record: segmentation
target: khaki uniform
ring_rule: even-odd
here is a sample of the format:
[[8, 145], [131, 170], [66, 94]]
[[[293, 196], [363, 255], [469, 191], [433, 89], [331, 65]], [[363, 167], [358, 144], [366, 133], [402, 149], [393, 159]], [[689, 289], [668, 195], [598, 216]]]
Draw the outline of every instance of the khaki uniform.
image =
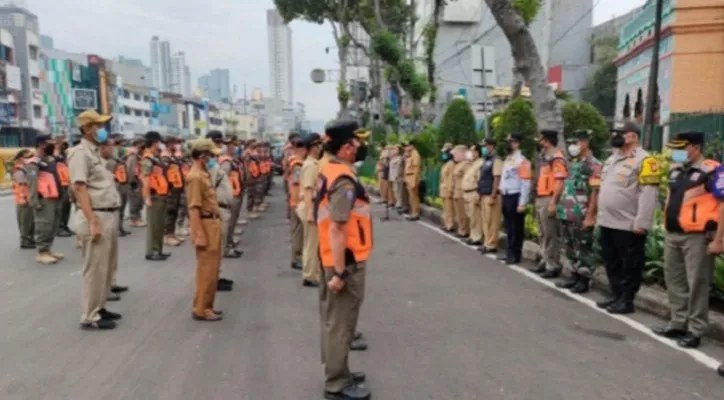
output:
[[123, 232], [123, 217], [127, 203], [128, 195], [129, 191], [128, 174], [126, 170], [126, 181], [124, 182], [119, 181], [120, 176], [117, 176], [116, 171], [119, 165], [125, 164], [124, 161], [113, 157], [112, 157], [105, 161], [108, 171], [114, 174], [114, 178], [116, 183], [116, 187], [119, 193], [121, 204], [120, 202], [119, 219], [119, 232]]
[[421, 158], [416, 149], [412, 149], [409, 156], [407, 158], [405, 164], [405, 183], [409, 197], [410, 213], [411, 217], [419, 217], [420, 213], [419, 185], [422, 165], [421, 164]]
[[[498, 246], [502, 215], [502, 200], [498, 188], [494, 187], [491, 194], [483, 194], [481, 197], [481, 204], [482, 208], [481, 223], [484, 240], [484, 247], [489, 250], [496, 250]], [[493, 179], [502, 177], [503, 161], [495, 156], [492, 161], [492, 171]], [[487, 163], [484, 159], [483, 164]]]
[[307, 157], [304, 162], [301, 169], [300, 196], [299, 203], [296, 210], [296, 214], [303, 224], [303, 240], [302, 263], [303, 269], [302, 274], [304, 280], [315, 282], [320, 282], [321, 267], [318, 253], [319, 239], [316, 224], [312, 218], [311, 222], [306, 216], [314, 211], [308, 209], [306, 203], [309, 189], [313, 196], [310, 200], [313, 207], [316, 194], [316, 189], [319, 172], [319, 161], [311, 157]]
[[[230, 180], [228, 176], [218, 164], [209, 172], [211, 176], [211, 180], [216, 192], [216, 197], [222, 224], [224, 227], [228, 226], [231, 216], [231, 204], [233, 200], [233, 193]], [[221, 229], [222, 249], [226, 249], [229, 242], [233, 240], [233, 237], [229, 237], [228, 233], [226, 229]]]
[[469, 232], [470, 240], [474, 242], [482, 242], [482, 215], [481, 198], [477, 191], [477, 186], [480, 175], [480, 169], [483, 163], [483, 159], [478, 158], [470, 163], [470, 165], [463, 176], [462, 182], [463, 196], [465, 203], [465, 208], [469, 223]]
[[[30, 203], [34, 209], [35, 240], [40, 258], [49, 255], [57, 260], [64, 258], [60, 253], [55, 253], [51, 250], [59, 227], [58, 224], [60, 220], [58, 216], [61, 212], [61, 185], [57, 174], [55, 162], [52, 156], [46, 156], [42, 159], [34, 158], [32, 162], [25, 167], [28, 172], [28, 182], [30, 194]], [[43, 173], [51, 174], [58, 192], [53, 195], [44, 197], [39, 193], [38, 182], [39, 174]]]
[[454, 228], [456, 220], [454, 202], [454, 191], [455, 183], [454, 172], [456, 164], [453, 160], [448, 160], [443, 166], [441, 170], [439, 192], [443, 202], [443, 223], [446, 230], [450, 231]]
[[[293, 213], [290, 215], [291, 255], [291, 262], [302, 267], [304, 241], [303, 220], [297, 213]], [[295, 189], [299, 191], [301, 190], [301, 176], [302, 166], [298, 165], [294, 165], [291, 170], [288, 177], [288, 182], [291, 199], [291, 192]], [[290, 204], [290, 207], [295, 205]]]
[[542, 251], [542, 263], [545, 263], [546, 269], [553, 272], [557, 272], [562, 269], [562, 265], [560, 261], [560, 221], [556, 218], [556, 214], [551, 215], [548, 209], [551, 202], [554, 201], [554, 187], [557, 183], [565, 180], [568, 175], [568, 169], [565, 157], [558, 149], [554, 149], [552, 154], [546, 155], [540, 157], [536, 166], [537, 172], [536, 184], [537, 184], [535, 205], [536, 215], [539, 223], [540, 231], [540, 239]]
[[241, 211], [243, 200], [243, 181], [239, 178], [237, 182], [240, 189], [238, 193], [234, 193], [234, 187], [231, 179], [237, 179], [232, 177], [232, 172], [239, 171], [238, 165], [236, 160], [230, 159], [232, 160], [226, 160], [220, 163], [220, 167], [222, 171], [226, 176], [229, 183], [229, 187], [231, 196], [229, 202], [229, 217], [224, 228], [224, 234], [227, 239], [225, 245], [225, 250], [230, 256], [237, 257], [234, 241], [234, 235]]
[[214, 302], [217, 289], [222, 251], [222, 222], [220, 218], [216, 192], [213, 186], [210, 174], [199, 166], [193, 165], [188, 174], [185, 187], [186, 200], [188, 209], [198, 209], [201, 217], [201, 227], [204, 231], [208, 246], [201, 248], [195, 246], [196, 260], [196, 285], [192, 311], [195, 316], [203, 317], [214, 313]]
[[84, 262], [83, 277], [84, 281], [83, 296], [83, 310], [80, 323], [91, 323], [100, 320], [99, 311], [105, 308], [106, 301], [118, 263], [118, 223], [121, 201], [113, 174], [106, 167], [105, 163], [101, 157], [99, 146], [83, 138], [80, 144], [69, 151], [69, 167], [70, 177], [73, 184], [84, 183], [87, 189], [94, 216], [98, 219], [101, 230], [100, 237], [95, 241], [92, 237], [89, 222], [81, 209], [76, 209], [73, 216], [73, 224], [76, 234], [81, 239]]
[[[340, 293], [336, 294], [330, 292], [325, 284], [320, 285], [321, 305], [323, 323], [322, 328], [323, 361], [325, 365], [325, 390], [332, 392], [338, 392], [350, 382], [351, 374], [348, 364], [349, 347], [352, 342], [357, 325], [361, 306], [364, 299], [366, 276], [366, 262], [346, 266], [350, 273], [345, 280], [345, 287]], [[349, 191], [355, 191], [355, 187], [349, 179], [341, 179], [331, 186], [328, 193], [330, 218], [336, 222], [347, 222], [355, 200], [348, 195]], [[324, 283], [334, 278], [335, 271], [333, 267], [324, 267]]]
[[470, 222], [467, 216], [465, 208], [465, 202], [463, 186], [463, 179], [466, 172], [470, 167], [470, 161], [461, 161], [455, 165], [453, 172], [454, 184], [453, 196], [454, 202], [454, 208], [457, 221], [458, 235], [463, 236], [469, 236], [469, 224]]

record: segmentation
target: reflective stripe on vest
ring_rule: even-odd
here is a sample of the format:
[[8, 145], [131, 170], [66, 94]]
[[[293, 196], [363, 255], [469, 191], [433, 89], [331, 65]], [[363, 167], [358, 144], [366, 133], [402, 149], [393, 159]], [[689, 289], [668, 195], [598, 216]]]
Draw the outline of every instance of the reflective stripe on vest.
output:
[[372, 225], [369, 200], [363, 186], [358, 182], [354, 169], [347, 165], [336, 162], [330, 162], [321, 169], [318, 185], [319, 190], [315, 204], [315, 215], [319, 237], [319, 250], [322, 265], [326, 268], [334, 268], [334, 257], [331, 245], [329, 232], [332, 222], [329, 206], [328, 190], [340, 179], [348, 179], [355, 184], [355, 196], [353, 208], [350, 213], [346, 226], [345, 264], [349, 265], [366, 261], [369, 257], [373, 246], [372, 241]]
[[700, 233], [717, 230], [719, 215], [719, 202], [711, 192], [712, 174], [720, 164], [712, 160], [703, 160], [703, 168], [692, 168], [684, 169], [680, 167], [672, 168], [669, 172], [669, 193], [664, 211], [664, 224], [667, 231], [677, 233]]
[[553, 195], [555, 190], [555, 183], [557, 178], [554, 171], [553, 164], [556, 163], [562, 163], [566, 166], [566, 161], [561, 152], [557, 151], [551, 159], [542, 163], [540, 167], [537, 183], [537, 188], [536, 192], [538, 197], [544, 197]]
[[57, 162], [56, 165], [56, 169], [58, 177], [59, 180], [62, 187], [68, 187], [70, 183], [70, 179], [69, 170], [65, 162]]

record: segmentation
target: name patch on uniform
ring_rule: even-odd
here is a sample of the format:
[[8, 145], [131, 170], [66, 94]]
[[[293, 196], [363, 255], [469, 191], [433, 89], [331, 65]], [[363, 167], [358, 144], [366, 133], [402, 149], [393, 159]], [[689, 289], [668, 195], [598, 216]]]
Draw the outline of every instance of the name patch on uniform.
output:
[[351, 190], [346, 190], [344, 195], [349, 201], [353, 201], [355, 198], [355, 193], [354, 191], [350, 189]]

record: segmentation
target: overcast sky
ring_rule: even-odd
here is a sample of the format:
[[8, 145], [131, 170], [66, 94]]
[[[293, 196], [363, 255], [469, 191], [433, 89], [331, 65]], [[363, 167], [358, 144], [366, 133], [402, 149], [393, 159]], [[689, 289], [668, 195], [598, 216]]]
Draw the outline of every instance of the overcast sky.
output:
[[[273, 0], [26, 0], [30, 10], [39, 16], [41, 33], [52, 36], [57, 48], [72, 52], [95, 53], [107, 58], [114, 58], [120, 55], [141, 59], [149, 65], [150, 55], [149, 44], [151, 36], [156, 35], [171, 42], [172, 51], [184, 51], [192, 74], [192, 84], [196, 84], [196, 78], [214, 68], [228, 68], [231, 72], [232, 84], [238, 85], [237, 97], [242, 97], [245, 83], [249, 95], [254, 88], [260, 88], [267, 94], [269, 90], [266, 18], [266, 10], [273, 7]], [[336, 114], [335, 85], [331, 83], [316, 85], [310, 81], [309, 72], [316, 67], [332, 69], [337, 65], [333, 53], [325, 54], [325, 47], [333, 45], [331, 29], [327, 26], [296, 22], [291, 25], [293, 33], [294, 99], [306, 104], [309, 120], [326, 120]], [[598, 23], [643, 4], [646, 0], [579, 0], [583, 2], [599, 2], [594, 11], [594, 21]]]

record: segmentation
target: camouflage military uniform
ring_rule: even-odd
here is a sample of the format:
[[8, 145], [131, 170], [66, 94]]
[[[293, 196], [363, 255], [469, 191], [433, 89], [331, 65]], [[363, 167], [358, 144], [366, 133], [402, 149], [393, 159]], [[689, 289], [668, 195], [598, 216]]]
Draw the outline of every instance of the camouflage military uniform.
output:
[[588, 203], [591, 193], [600, 186], [600, 178], [602, 163], [593, 156], [593, 155], [573, 160], [569, 164], [570, 170], [561, 198], [557, 207], [557, 216], [562, 226], [562, 240], [566, 255], [571, 265], [573, 272], [585, 277], [590, 277], [598, 263], [598, 254], [593, 250], [594, 242], [594, 228], [584, 229], [583, 224], [588, 208]]

